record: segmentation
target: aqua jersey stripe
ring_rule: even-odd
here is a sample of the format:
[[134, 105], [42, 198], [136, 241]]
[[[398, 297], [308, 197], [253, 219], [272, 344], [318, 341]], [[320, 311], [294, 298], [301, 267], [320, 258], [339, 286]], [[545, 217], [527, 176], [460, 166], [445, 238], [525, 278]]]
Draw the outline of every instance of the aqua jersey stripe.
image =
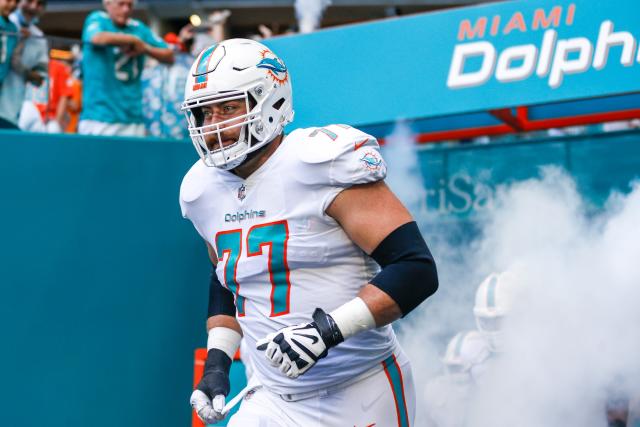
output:
[[497, 278], [494, 274], [490, 280], [487, 290], [487, 308], [495, 308], [495, 291], [497, 283]]
[[217, 45], [214, 44], [205, 50], [201, 56], [195, 71], [197, 76], [195, 80], [196, 83], [203, 83], [207, 81], [207, 75], [206, 73], [208, 68], [208, 64], [211, 57]]
[[386, 374], [391, 386], [397, 411], [398, 427], [410, 427], [408, 416], [405, 396], [404, 391], [402, 373], [393, 354], [382, 363]]

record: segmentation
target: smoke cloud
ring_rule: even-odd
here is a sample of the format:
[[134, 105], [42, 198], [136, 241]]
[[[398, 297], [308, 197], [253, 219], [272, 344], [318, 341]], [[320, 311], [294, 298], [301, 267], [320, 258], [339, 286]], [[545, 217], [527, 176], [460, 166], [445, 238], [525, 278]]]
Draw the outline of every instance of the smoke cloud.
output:
[[331, 4], [331, 0], [296, 0], [294, 5], [300, 33], [309, 33], [314, 31], [319, 28], [324, 10]]
[[[440, 235], [425, 236], [437, 261], [441, 286], [439, 292], [399, 324], [400, 341], [412, 360], [416, 380], [418, 411], [416, 425], [424, 425], [424, 386], [429, 378], [441, 373], [441, 358], [448, 340], [458, 331], [475, 329], [472, 310], [474, 293], [479, 283], [492, 271], [512, 270], [519, 279], [519, 289], [512, 313], [505, 321], [505, 351], [491, 361], [468, 406], [467, 426], [578, 426], [585, 427], [606, 425], [604, 404], [612, 389], [636, 397], [640, 389], [640, 182], [631, 182], [627, 194], [612, 193], [604, 206], [592, 206], [580, 193], [574, 180], [562, 168], [542, 167], [538, 177], [497, 188], [491, 205], [475, 220], [480, 234], [464, 245], [450, 243], [443, 235], [451, 225], [443, 222]], [[388, 182], [422, 224], [437, 219], [405, 192], [405, 187], [424, 188], [419, 173], [404, 172], [414, 177], [404, 176], [396, 170], [415, 171], [417, 152], [406, 151], [411, 139], [405, 132], [404, 142], [390, 139], [383, 152], [391, 170]]]

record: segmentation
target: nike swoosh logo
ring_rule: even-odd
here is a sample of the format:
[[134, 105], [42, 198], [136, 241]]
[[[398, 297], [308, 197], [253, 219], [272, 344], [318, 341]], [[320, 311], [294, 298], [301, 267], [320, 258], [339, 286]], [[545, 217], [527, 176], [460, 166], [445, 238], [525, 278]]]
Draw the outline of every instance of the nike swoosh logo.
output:
[[369, 138], [367, 138], [363, 140], [364, 141], [354, 143], [354, 151], [357, 150], [364, 145], [369, 141]]
[[312, 340], [312, 345], [316, 344], [319, 340], [318, 337], [311, 335], [309, 335], [300, 333], [297, 335], [304, 337], [305, 337]]

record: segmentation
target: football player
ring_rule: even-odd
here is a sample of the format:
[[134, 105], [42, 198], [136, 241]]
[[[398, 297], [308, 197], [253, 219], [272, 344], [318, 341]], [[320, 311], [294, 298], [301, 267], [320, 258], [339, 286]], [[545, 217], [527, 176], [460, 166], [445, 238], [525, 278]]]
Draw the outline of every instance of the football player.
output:
[[82, 71], [83, 75], [83, 105], [78, 130], [82, 134], [130, 136], [144, 136], [145, 132], [143, 123], [141, 74], [144, 67], [145, 56], [148, 55], [163, 63], [174, 63], [173, 51], [141, 21], [131, 18], [135, 0], [102, 0], [106, 11], [94, 11], [85, 20], [82, 36], [83, 48]]
[[445, 374], [437, 377], [428, 382], [425, 388], [425, 395], [426, 415], [429, 426], [440, 427], [461, 427], [465, 425], [468, 406], [476, 381], [483, 371], [484, 365], [491, 353], [486, 340], [477, 330], [457, 333], [450, 341], [442, 360], [445, 368]]
[[181, 210], [205, 241], [214, 269], [211, 279], [208, 319], [208, 354], [203, 377], [192, 395], [191, 405], [207, 424], [225, 417], [222, 408], [229, 390], [229, 367], [243, 335], [257, 388], [242, 403], [238, 411], [229, 421], [229, 426], [410, 426], [415, 413], [415, 392], [409, 361], [398, 343], [390, 323], [407, 314], [437, 290], [438, 283], [434, 260], [413, 218], [385, 184], [386, 167], [375, 138], [347, 125], [333, 125], [295, 130], [285, 136], [284, 128], [293, 118], [291, 77], [285, 63], [267, 47], [253, 40], [231, 39], [203, 50], [190, 70], [183, 106], [187, 116], [190, 136], [200, 158], [185, 176], [180, 189]]

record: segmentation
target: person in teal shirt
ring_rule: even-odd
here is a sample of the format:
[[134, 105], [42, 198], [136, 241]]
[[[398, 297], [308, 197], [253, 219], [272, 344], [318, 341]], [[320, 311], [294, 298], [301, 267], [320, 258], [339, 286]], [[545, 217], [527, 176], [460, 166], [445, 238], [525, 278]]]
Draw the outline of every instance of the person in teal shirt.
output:
[[17, 34], [18, 30], [14, 23], [9, 18], [10, 13], [14, 9], [16, 4], [15, 0], [0, 0], [0, 82], [3, 82], [11, 67], [13, 52], [17, 43]]
[[103, 0], [105, 11], [94, 11], [87, 18], [84, 24], [82, 39], [84, 43], [82, 64], [83, 80], [83, 107], [78, 130], [80, 134], [133, 136], [144, 136], [141, 76], [146, 55], [150, 56], [163, 63], [174, 63], [173, 51], [141, 21], [131, 18], [135, 0]]
[[[2, 92], [2, 87], [11, 67], [13, 54], [18, 40], [16, 34], [18, 30], [14, 23], [10, 21], [9, 16], [16, 6], [16, 0], [0, 0], [0, 95]], [[15, 128], [16, 126], [5, 120], [0, 117], [0, 128]], [[0, 116], [2, 115], [2, 111], [0, 111]]]

